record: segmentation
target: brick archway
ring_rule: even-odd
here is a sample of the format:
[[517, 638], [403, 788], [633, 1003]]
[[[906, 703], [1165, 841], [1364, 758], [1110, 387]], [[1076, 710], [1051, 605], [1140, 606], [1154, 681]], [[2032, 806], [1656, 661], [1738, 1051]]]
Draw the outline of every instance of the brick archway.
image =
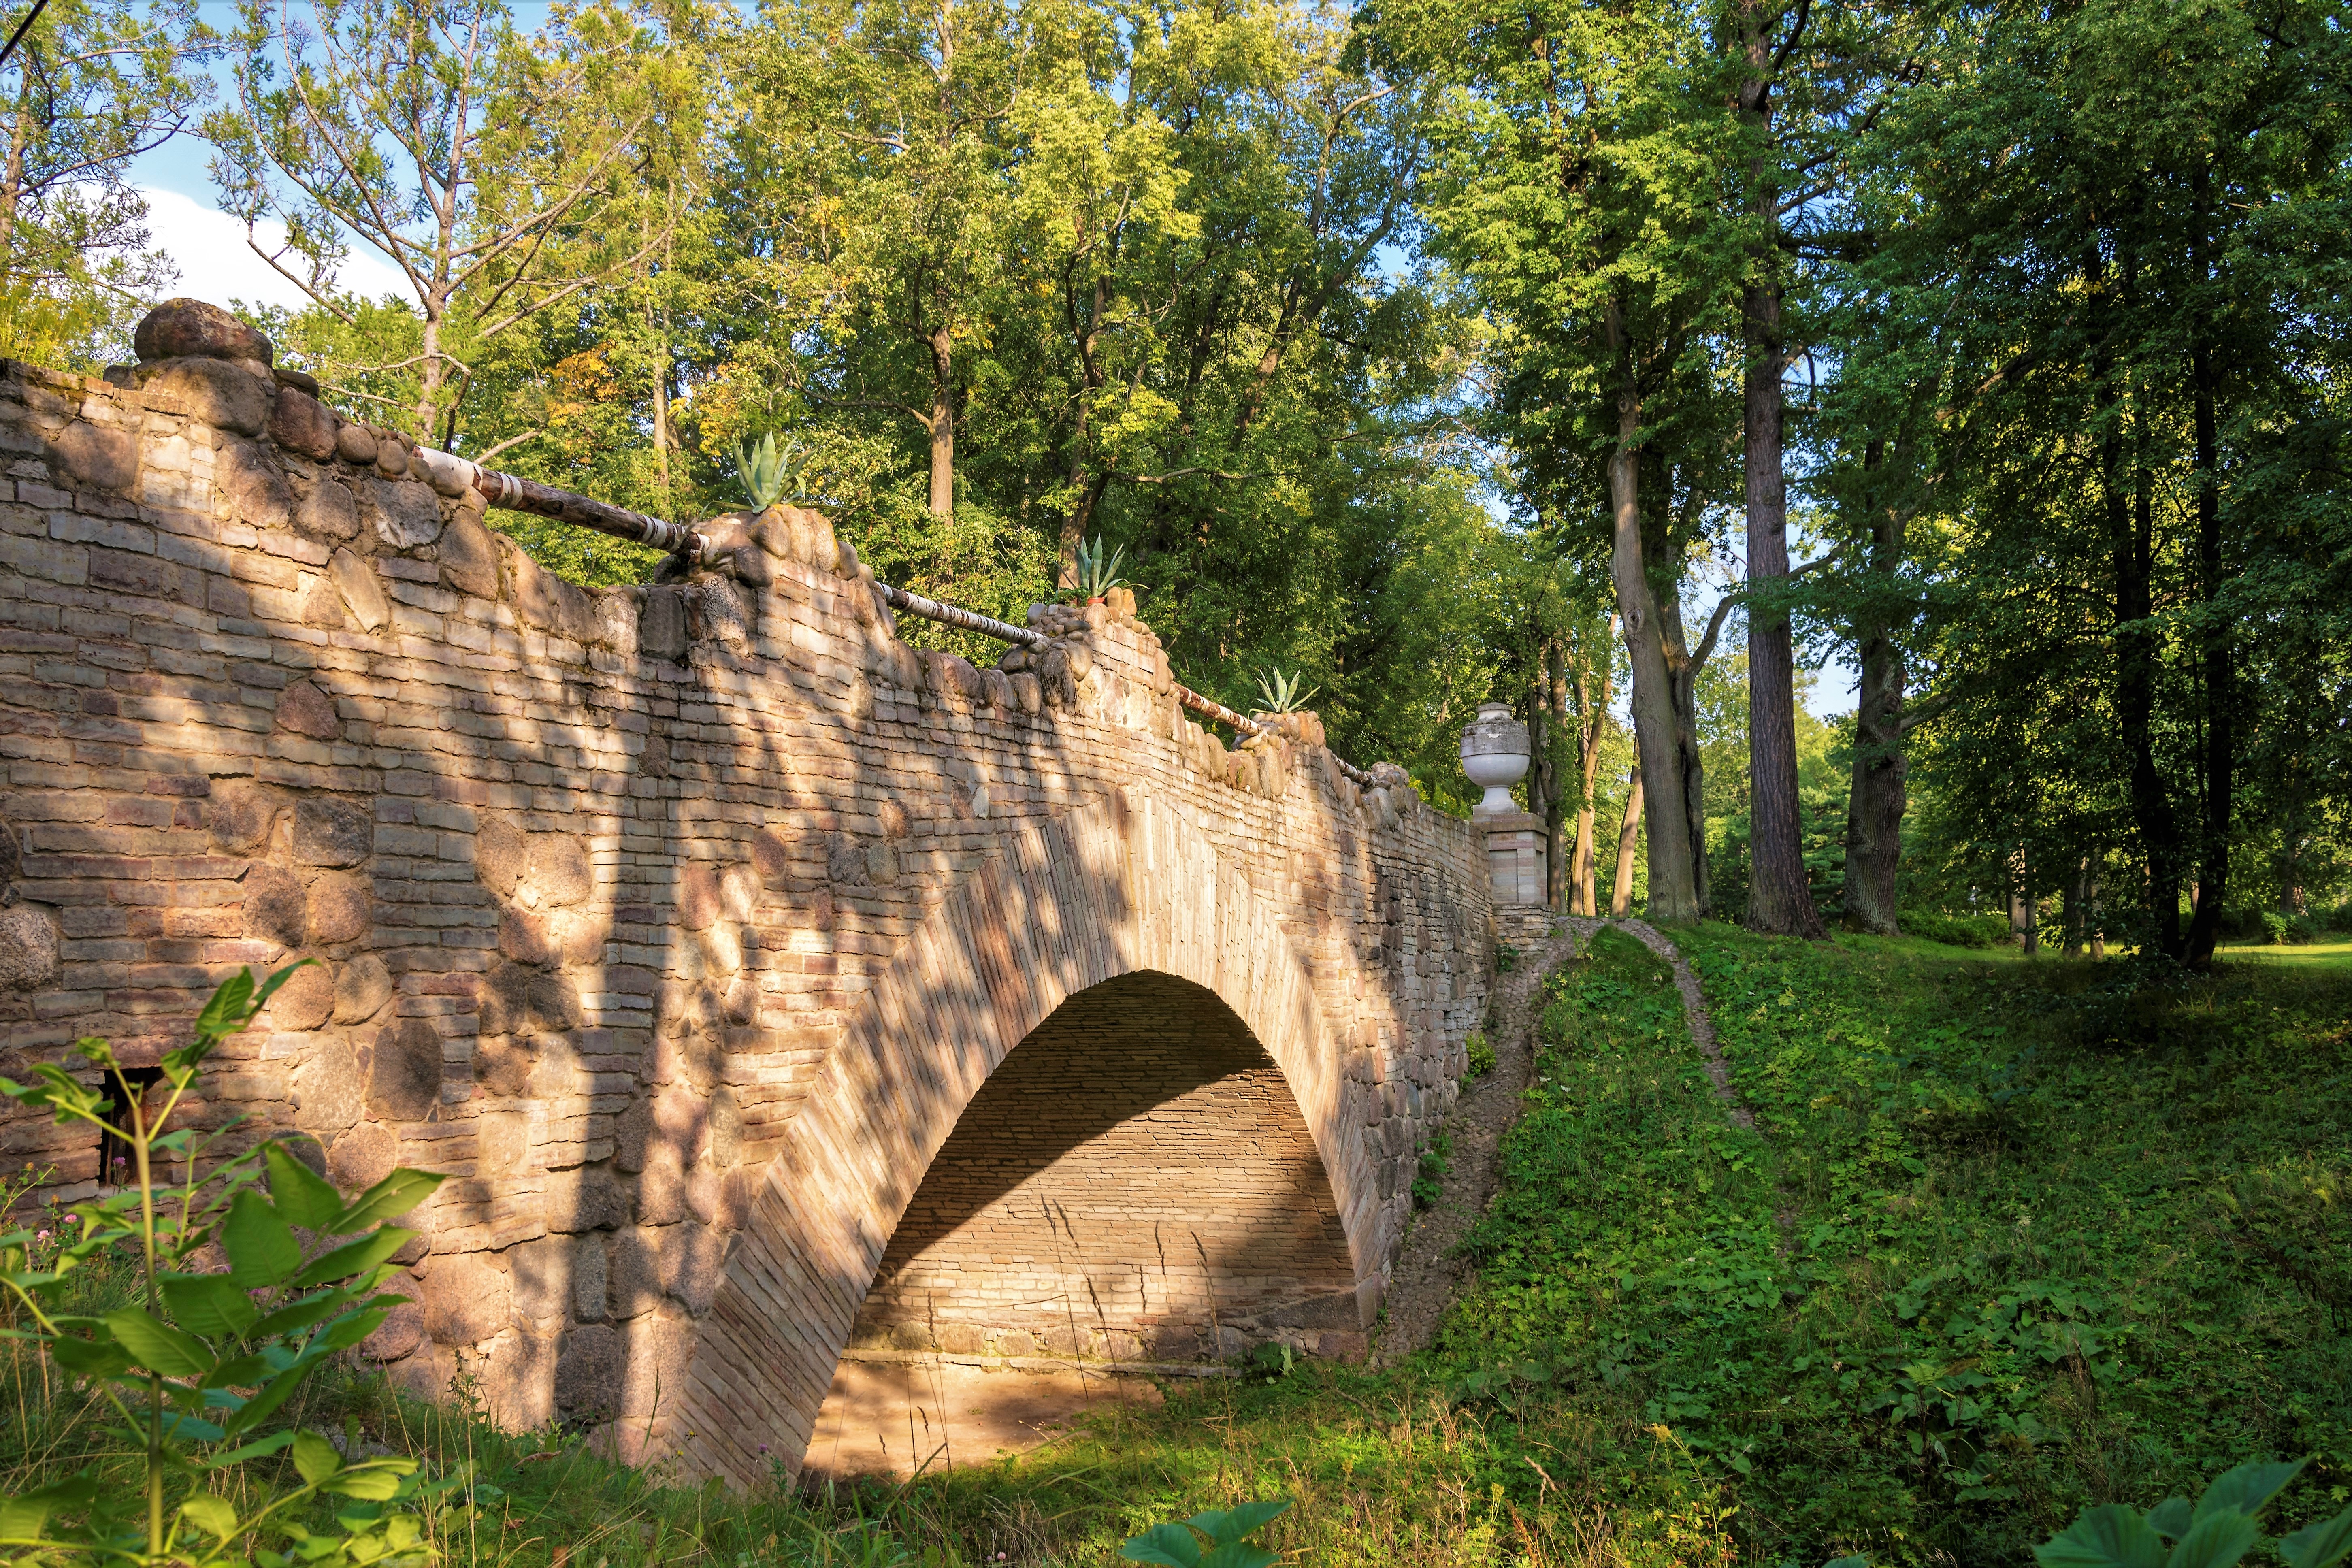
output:
[[1376, 1310], [1383, 1252], [1374, 1163], [1360, 1115], [1349, 1115], [1341, 1052], [1331, 1047], [1312, 983], [1274, 909], [1171, 806], [1135, 791], [1118, 791], [1015, 837], [953, 887], [892, 960], [785, 1131], [700, 1333], [683, 1391], [651, 1435], [694, 1469], [751, 1482], [780, 1462], [795, 1468], [857, 1315], [903, 1213], [961, 1115], [1001, 1061], [1070, 997], [1120, 976], [1156, 972], [1213, 993], [1276, 1067], [1319, 1157], [1345, 1237], [1361, 1323]]

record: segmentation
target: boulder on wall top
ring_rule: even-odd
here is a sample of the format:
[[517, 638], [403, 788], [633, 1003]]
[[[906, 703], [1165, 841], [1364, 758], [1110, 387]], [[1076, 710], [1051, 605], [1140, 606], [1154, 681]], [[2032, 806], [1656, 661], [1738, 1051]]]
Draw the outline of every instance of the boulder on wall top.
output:
[[274, 359], [274, 345], [267, 335], [215, 305], [188, 298], [175, 298], [155, 308], [141, 321], [134, 331], [134, 348], [142, 363], [185, 357], [257, 362], [267, 367]]

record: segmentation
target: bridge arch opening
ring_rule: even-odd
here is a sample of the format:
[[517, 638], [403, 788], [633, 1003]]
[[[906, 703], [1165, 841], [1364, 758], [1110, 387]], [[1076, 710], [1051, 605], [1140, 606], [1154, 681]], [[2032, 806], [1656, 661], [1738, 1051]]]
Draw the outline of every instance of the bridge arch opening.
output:
[[938, 1370], [1091, 1363], [1097, 1374], [1119, 1364], [1205, 1361], [1276, 1339], [1318, 1353], [1346, 1354], [1362, 1348], [1357, 1279], [1339, 1205], [1318, 1148], [1279, 1065], [1217, 994], [1176, 975], [1144, 969], [1073, 993], [1010, 1051], [966, 1105], [928, 1168], [887, 1244], [811, 1441], [810, 1460], [820, 1468], [865, 1426], [901, 1427], [908, 1404], [950, 1406], [948, 1417], [989, 1427], [989, 1410], [951, 1408], [1001, 1398], [1019, 1419], [993, 1424], [1001, 1440], [1040, 1406], [1036, 1391], [1015, 1380]]

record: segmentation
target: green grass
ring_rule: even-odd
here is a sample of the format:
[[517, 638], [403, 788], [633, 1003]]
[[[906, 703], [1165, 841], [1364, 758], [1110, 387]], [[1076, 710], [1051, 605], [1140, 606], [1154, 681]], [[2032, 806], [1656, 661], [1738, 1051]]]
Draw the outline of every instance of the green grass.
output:
[[[748, 1568], [773, 1564], [1113, 1564], [1119, 1542], [1149, 1523], [1273, 1495], [1299, 1504], [1265, 1534], [1294, 1563], [1382, 1566], [1817, 1564], [1851, 1551], [1877, 1565], [2017, 1563], [2090, 1501], [2150, 1503], [2251, 1456], [2316, 1458], [2273, 1517], [2287, 1527], [2336, 1510], [2352, 1484], [2352, 1226], [2343, 1199], [2352, 1144], [2352, 977], [2329, 967], [2231, 963], [2216, 978], [2141, 987], [2126, 963], [2034, 963], [1910, 942], [1781, 942], [1714, 925], [1676, 932], [1705, 982], [1734, 1081], [1760, 1121], [1741, 1129], [1713, 1095], [1662, 963], [1617, 932], [1549, 983], [1537, 1077], [1504, 1151], [1505, 1187], [1467, 1243], [1477, 1272], [1430, 1352], [1385, 1373], [1310, 1364], [1284, 1378], [1171, 1383], [1163, 1407], [1111, 1411], [1034, 1453], [898, 1486], [869, 1482], [814, 1496], [682, 1488], [604, 1462], [562, 1431], [501, 1436], [474, 1415], [402, 1402], [379, 1379], [344, 1371], [312, 1394], [311, 1418], [476, 1476], [483, 1506], [444, 1555], [480, 1568]], [[17, 1408], [0, 1448], [0, 1489], [96, 1461], [67, 1389], [44, 1399], [17, 1362]]]
[[2352, 969], [2352, 939], [2297, 945], [2226, 944], [2219, 950], [2220, 956], [2230, 962], [2249, 961], [2288, 963], [2299, 967]]

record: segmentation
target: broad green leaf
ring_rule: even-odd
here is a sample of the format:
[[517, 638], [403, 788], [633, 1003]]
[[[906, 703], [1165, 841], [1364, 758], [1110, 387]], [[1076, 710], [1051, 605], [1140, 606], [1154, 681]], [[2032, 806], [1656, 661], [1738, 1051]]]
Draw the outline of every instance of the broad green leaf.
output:
[[372, 1270], [413, 1238], [414, 1232], [388, 1226], [372, 1235], [333, 1249], [316, 1258], [297, 1276], [292, 1284], [300, 1289], [347, 1279]]
[[337, 1315], [348, 1306], [352, 1298], [348, 1290], [339, 1289], [299, 1300], [265, 1316], [255, 1325], [250, 1337], [257, 1341], [291, 1334]]
[[329, 1481], [322, 1489], [327, 1492], [368, 1501], [386, 1501], [398, 1494], [403, 1477], [395, 1471], [373, 1467], [363, 1467], [355, 1468]]
[[2163, 1568], [2166, 1555], [2161, 1539], [2141, 1515], [2120, 1505], [2110, 1504], [2089, 1509], [2066, 1531], [2034, 1551], [2042, 1568]]
[[365, 1192], [325, 1228], [335, 1234], [348, 1234], [401, 1216], [426, 1199], [446, 1178], [441, 1174], [400, 1168]]
[[180, 1512], [189, 1522], [217, 1540], [226, 1541], [237, 1531], [237, 1516], [235, 1508], [225, 1500], [211, 1496], [196, 1496], [189, 1499], [182, 1505]]
[[[254, 981], [250, 969], [241, 969], [219, 984], [194, 1021], [194, 1033], [205, 1050], [217, 1040], [242, 1028], [254, 1008], [248, 1005], [254, 995]], [[176, 1054], [191, 1065], [202, 1057], [200, 1050], [193, 1059], [186, 1055], [187, 1047]]]
[[175, 1413], [166, 1413], [162, 1420], [166, 1439], [173, 1441], [209, 1443], [220, 1441], [226, 1435], [225, 1429], [216, 1424], [193, 1416]]
[[2177, 1541], [2187, 1532], [2194, 1520], [2190, 1506], [2184, 1498], [2175, 1497], [2168, 1499], [2148, 1513], [2147, 1518], [2152, 1527], [2168, 1539]]
[[343, 1205], [337, 1190], [275, 1142], [264, 1146], [271, 1197], [278, 1212], [290, 1225], [311, 1230], [325, 1230], [337, 1219]]
[[291, 1430], [281, 1430], [223, 1454], [209, 1457], [199, 1465], [200, 1468], [221, 1469], [243, 1463], [250, 1459], [278, 1452], [289, 1445], [295, 1435]]
[[389, 1306], [374, 1306], [338, 1321], [319, 1337], [313, 1348], [321, 1352], [334, 1352], [356, 1346], [376, 1330], [389, 1314]]
[[85, 1509], [97, 1496], [96, 1481], [85, 1472], [61, 1482], [0, 1500], [0, 1539], [21, 1541], [38, 1538], [48, 1517], [59, 1509]]
[[2232, 1568], [2259, 1540], [2259, 1528], [2252, 1516], [2233, 1510], [2224, 1510], [2200, 1514], [2169, 1555], [2168, 1568]]
[[1213, 1547], [1200, 1559], [1198, 1568], [1269, 1568], [1280, 1560], [1280, 1552], [1243, 1541], [1232, 1541]]
[[253, 1326], [259, 1315], [247, 1292], [224, 1275], [165, 1275], [161, 1280], [161, 1289], [175, 1321], [192, 1332], [208, 1339], [243, 1337]]
[[237, 1194], [222, 1231], [222, 1241], [232, 1265], [228, 1279], [248, 1289], [276, 1287], [289, 1279], [301, 1265], [301, 1252], [285, 1218], [257, 1193], [249, 1189]]
[[249, 1429], [272, 1413], [288, 1399], [324, 1360], [323, 1354], [297, 1357], [286, 1370], [280, 1371], [263, 1384], [258, 1393], [232, 1415], [225, 1424], [227, 1431], [232, 1434]]
[[1189, 1522], [1209, 1537], [1212, 1544], [1222, 1544], [1241, 1540], [1274, 1519], [1287, 1511], [1291, 1505], [1287, 1500], [1276, 1500], [1244, 1503], [1222, 1513], [1202, 1513]]
[[341, 1456], [327, 1439], [309, 1431], [297, 1432], [292, 1445], [294, 1463], [306, 1482], [315, 1485], [333, 1475], [343, 1467]]
[[216, 1359], [203, 1342], [187, 1333], [156, 1321], [142, 1309], [126, 1307], [106, 1314], [105, 1321], [115, 1338], [144, 1368], [169, 1377], [200, 1377], [213, 1366]]
[[2352, 1555], [2352, 1509], [2347, 1509], [2331, 1520], [2309, 1525], [2281, 1541], [2278, 1550], [2291, 1568], [2331, 1568]]
[[2213, 1513], [2232, 1510], [2252, 1518], [2305, 1468], [2303, 1460], [2292, 1463], [2257, 1461], [2237, 1466], [2214, 1481], [2198, 1501], [2193, 1517], [2200, 1521]]
[[1123, 1543], [1120, 1555], [1129, 1561], [1160, 1565], [1160, 1568], [1200, 1568], [1202, 1549], [1191, 1531], [1182, 1525], [1162, 1522]]
[[110, 1338], [105, 1340], [86, 1340], [67, 1334], [50, 1342], [50, 1355], [64, 1370], [78, 1375], [94, 1378], [110, 1378], [128, 1373], [132, 1364], [131, 1354]]
[[1822, 1568], [1867, 1568], [1867, 1558], [1861, 1555], [1852, 1555], [1829, 1561]]

